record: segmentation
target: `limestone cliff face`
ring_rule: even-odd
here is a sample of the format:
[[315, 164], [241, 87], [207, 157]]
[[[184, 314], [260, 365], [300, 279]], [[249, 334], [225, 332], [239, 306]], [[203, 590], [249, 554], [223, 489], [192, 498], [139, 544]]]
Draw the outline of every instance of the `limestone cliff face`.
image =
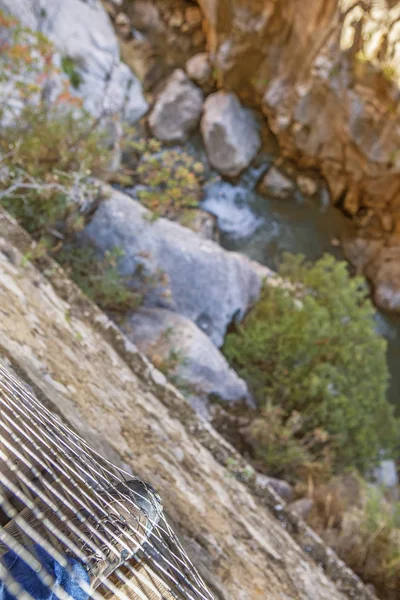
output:
[[[262, 498], [257, 498], [223, 466], [222, 462], [241, 463], [232, 448], [195, 414], [187, 402], [137, 350], [96, 307], [91, 304], [53, 262], [42, 259], [40, 271], [24, 258], [31, 245], [30, 239], [5, 213], [0, 212], [0, 355], [2, 361], [9, 361], [20, 377], [32, 386], [40, 398], [101, 452], [154, 484], [162, 495], [168, 513], [192, 558], [219, 598], [225, 600], [255, 600], [267, 597], [271, 600], [345, 600], [347, 591], [360, 600], [370, 600], [374, 597], [331, 551], [317, 544], [317, 537], [300, 524], [284, 520], [287, 527], [302, 531], [307, 549], [319, 548], [315, 558], [328, 569], [336, 584], [305, 553], [268, 509]], [[272, 496], [272, 502], [283, 519], [286, 508]]]
[[373, 251], [362, 257], [363, 267], [376, 285], [376, 300], [384, 307], [400, 310], [398, 276], [396, 262], [391, 257], [399, 254], [400, 234], [400, 108], [399, 100], [400, 6], [398, 2], [362, 2], [330, 0], [316, 0], [312, 2], [257, 0], [246, 2], [222, 0], [199, 0], [205, 17], [209, 49], [214, 58], [220, 86], [234, 90], [251, 102], [261, 106], [272, 129], [278, 137], [283, 154], [301, 167], [314, 168], [322, 172], [328, 183], [333, 201], [359, 220], [361, 237], [379, 239], [378, 252]]

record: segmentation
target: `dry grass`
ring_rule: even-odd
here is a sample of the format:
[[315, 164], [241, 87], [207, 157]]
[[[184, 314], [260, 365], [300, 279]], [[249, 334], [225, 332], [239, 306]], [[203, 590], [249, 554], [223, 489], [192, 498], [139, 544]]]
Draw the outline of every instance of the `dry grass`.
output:
[[378, 488], [367, 485], [356, 475], [346, 475], [334, 479], [330, 482], [311, 491], [311, 496], [315, 503], [308, 522], [326, 542], [331, 546], [350, 568], [356, 572], [365, 582], [373, 585], [379, 597], [383, 600], [399, 600], [400, 596], [400, 503], [386, 497]]

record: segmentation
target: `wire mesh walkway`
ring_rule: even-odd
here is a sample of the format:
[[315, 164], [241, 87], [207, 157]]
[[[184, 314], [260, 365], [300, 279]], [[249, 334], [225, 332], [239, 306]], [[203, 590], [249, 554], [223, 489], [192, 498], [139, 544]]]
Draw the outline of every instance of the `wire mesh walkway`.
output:
[[[47, 409], [12, 375], [0, 365], [0, 596], [4, 600], [15, 597], [20, 600], [38, 600], [38, 586], [51, 592], [49, 598], [84, 600], [88, 598], [127, 598], [134, 600], [214, 600], [165, 518], [160, 497], [151, 485], [126, 473], [102, 457]], [[37, 583], [36, 587], [24, 583], [21, 572]]]

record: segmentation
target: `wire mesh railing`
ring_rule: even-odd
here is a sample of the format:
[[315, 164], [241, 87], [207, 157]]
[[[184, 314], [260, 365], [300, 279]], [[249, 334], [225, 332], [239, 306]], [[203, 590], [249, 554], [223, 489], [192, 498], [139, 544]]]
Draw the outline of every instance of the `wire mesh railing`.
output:
[[165, 518], [161, 498], [151, 485], [125, 472], [100, 455], [70, 429], [0, 364], [0, 600], [51, 600], [55, 598], [81, 600], [118, 597], [134, 600], [213, 600], [215, 596], [209, 591]]

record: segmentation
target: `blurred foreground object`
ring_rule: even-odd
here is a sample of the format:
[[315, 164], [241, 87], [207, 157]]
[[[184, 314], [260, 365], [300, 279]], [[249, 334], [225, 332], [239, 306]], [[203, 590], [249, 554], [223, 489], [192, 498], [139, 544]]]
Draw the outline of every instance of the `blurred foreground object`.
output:
[[151, 485], [123, 471], [102, 457], [47, 409], [13, 376], [0, 366], [0, 600], [20, 599], [49, 600], [53, 598], [83, 600], [89, 598], [129, 598], [133, 600], [213, 600], [213, 595], [209, 592], [165, 519], [160, 497]]

